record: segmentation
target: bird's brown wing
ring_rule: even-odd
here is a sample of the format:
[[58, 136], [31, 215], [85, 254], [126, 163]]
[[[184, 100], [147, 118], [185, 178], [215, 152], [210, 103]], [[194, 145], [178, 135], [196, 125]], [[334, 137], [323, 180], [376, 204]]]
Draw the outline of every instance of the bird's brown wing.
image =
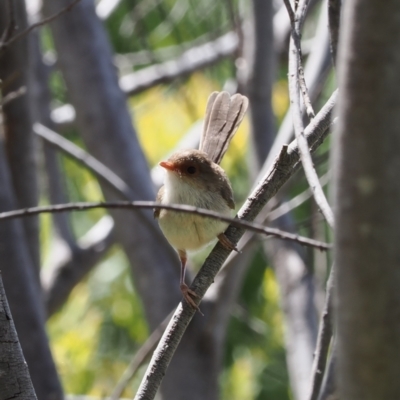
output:
[[235, 203], [233, 197], [233, 193], [232, 189], [229, 184], [228, 186], [225, 186], [221, 187], [220, 192], [221, 195], [226, 202], [230, 209], [234, 209], [235, 207]]
[[247, 97], [237, 94], [232, 96], [227, 92], [213, 92], [210, 96], [208, 100], [202, 137], [200, 141], [199, 150], [204, 151], [214, 163], [219, 164], [228, 148], [230, 141], [236, 132], [244, 116], [248, 106], [248, 101]]
[[[156, 197], [156, 201], [157, 203], [161, 203], [163, 198], [164, 192], [164, 186], [161, 186], [161, 187], [158, 192]], [[155, 219], [159, 218], [159, 217], [161, 210], [162, 209], [154, 209], [153, 211], [153, 215]]]

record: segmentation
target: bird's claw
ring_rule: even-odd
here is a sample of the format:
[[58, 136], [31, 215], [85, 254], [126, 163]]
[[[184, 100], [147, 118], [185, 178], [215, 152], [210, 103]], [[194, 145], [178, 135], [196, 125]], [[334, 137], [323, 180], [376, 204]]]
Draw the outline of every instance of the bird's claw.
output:
[[203, 316], [204, 316], [200, 309], [194, 300], [194, 298], [199, 298], [199, 296], [185, 284], [181, 284], [180, 287], [182, 293], [185, 300], [191, 307], [195, 309]]
[[242, 253], [237, 247], [234, 243], [232, 243], [230, 239], [223, 233], [222, 232], [219, 236], [218, 234], [218, 238], [221, 244], [227, 249], [231, 251], [235, 251], [240, 254]]

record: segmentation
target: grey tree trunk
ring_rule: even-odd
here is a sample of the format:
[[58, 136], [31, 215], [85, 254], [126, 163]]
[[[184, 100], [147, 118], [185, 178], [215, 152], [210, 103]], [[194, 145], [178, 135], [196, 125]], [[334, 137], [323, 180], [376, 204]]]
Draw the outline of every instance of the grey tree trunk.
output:
[[[15, 91], [22, 87], [26, 87], [26, 94], [10, 102], [3, 107], [5, 134], [5, 143], [6, 153], [9, 163], [13, 188], [15, 192], [17, 208], [36, 206], [38, 202], [37, 173], [35, 155], [36, 143], [32, 130], [32, 124], [30, 104], [31, 86], [29, 46], [29, 38], [25, 37], [6, 48], [0, 55], [0, 78], [3, 83], [3, 96]], [[23, 224], [27, 243], [35, 271], [36, 282], [39, 288], [40, 250], [39, 240], [38, 217], [24, 219]], [[12, 2], [0, 1], [0, 34], [4, 32], [10, 22], [9, 20], [8, 5], [13, 4], [17, 27], [16, 34], [27, 27], [27, 18], [24, 0], [17, 0]]]
[[336, 232], [335, 261], [337, 265], [336, 306], [339, 399], [344, 400], [400, 399], [400, 271], [399, 267], [400, 253], [399, 239], [400, 235], [400, 130], [400, 2], [393, 0], [351, 0], [344, 2], [343, 19], [339, 53], [339, 79], [340, 85], [339, 124], [335, 142], [336, 204], [337, 227]]
[[5, 293], [2, 280], [0, 274], [0, 365], [0, 393], [2, 399], [9, 399], [24, 400], [22, 399], [36, 400], [36, 396], [29, 373], [27, 365], [25, 361], [12, 318]]

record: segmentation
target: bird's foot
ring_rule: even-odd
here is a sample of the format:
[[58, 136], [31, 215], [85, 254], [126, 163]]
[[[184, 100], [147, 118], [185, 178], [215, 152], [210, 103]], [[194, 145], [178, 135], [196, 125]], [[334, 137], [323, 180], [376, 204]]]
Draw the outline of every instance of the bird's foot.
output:
[[195, 309], [203, 316], [204, 316], [200, 309], [194, 300], [194, 298], [199, 298], [199, 296], [185, 284], [181, 284], [180, 287], [182, 293], [185, 300], [191, 307]]
[[236, 253], [241, 253], [241, 252], [234, 243], [233, 244], [229, 238], [223, 233], [222, 233], [218, 235], [218, 238], [220, 242], [223, 246], [229, 250], [234, 251], [238, 252]]

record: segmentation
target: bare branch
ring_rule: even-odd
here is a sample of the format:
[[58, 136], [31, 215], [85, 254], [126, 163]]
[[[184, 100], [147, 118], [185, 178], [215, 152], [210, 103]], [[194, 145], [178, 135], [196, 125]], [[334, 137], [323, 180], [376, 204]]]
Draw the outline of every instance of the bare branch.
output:
[[[132, 69], [138, 66], [147, 64], [153, 64], [155, 59], [159, 63], [165, 62], [181, 56], [187, 50], [201, 46], [214, 41], [218, 39], [217, 34], [210, 32], [206, 33], [193, 39], [193, 40], [180, 43], [151, 50], [145, 49], [130, 53], [122, 53], [114, 55], [114, 62], [123, 76], [123, 70], [129, 70], [128, 74], [131, 73]], [[235, 33], [231, 31], [226, 33], [224, 36], [229, 33], [231, 35]]]
[[332, 309], [334, 278], [334, 266], [332, 266], [327, 286], [327, 290], [324, 309], [322, 315], [319, 330], [316, 349], [312, 368], [310, 393], [309, 400], [317, 400], [320, 393], [326, 367], [329, 349], [333, 332]]
[[337, 381], [336, 383], [337, 377], [337, 349], [336, 340], [334, 340], [332, 346], [331, 356], [330, 356], [323, 381], [318, 400], [339, 400], [338, 394]]
[[33, 30], [39, 27], [49, 23], [56, 19], [57, 18], [61, 15], [71, 10], [80, 0], [73, 0], [68, 6], [62, 9], [58, 12], [49, 17], [45, 18], [40, 21], [29, 26], [29, 27], [8, 40], [6, 41], [2, 41], [0, 44], [0, 51], [2, 50], [16, 41], [24, 37], [30, 33]]
[[227, 217], [222, 214], [216, 212], [187, 205], [162, 205], [158, 203], [150, 201], [135, 201], [131, 202], [128, 201], [124, 202], [73, 203], [45, 206], [34, 207], [0, 213], [0, 220], [4, 220], [22, 217], [27, 217], [44, 213], [55, 213], [69, 211], [83, 211], [102, 208], [109, 209], [165, 209], [195, 214], [227, 222], [234, 226], [240, 227], [264, 234], [273, 236], [281, 239], [294, 241], [300, 244], [317, 248], [321, 250], [327, 250], [331, 248], [331, 245], [277, 229], [265, 227], [263, 225], [240, 220], [241, 219]]
[[[181, 303], [176, 311], [159, 343], [136, 395], [134, 400], [149, 400], [154, 398], [164, 376], [167, 368], [184, 333], [195, 312], [187, 303]], [[285, 146], [282, 150], [275, 163], [255, 189], [237, 215], [242, 220], [253, 221], [264, 206], [277, 192], [295, 171], [295, 166], [300, 162], [297, 142], [292, 142], [289, 147]], [[218, 243], [206, 260], [191, 287], [199, 297], [201, 299], [212, 282], [230, 252]], [[335, 93], [306, 129], [306, 136], [311, 146], [326, 135], [330, 124], [331, 115], [336, 99], [336, 91]], [[244, 233], [244, 229], [231, 227], [225, 233], [235, 245]]]
[[7, 104], [25, 94], [26, 92], [26, 88], [27, 87], [23, 86], [18, 89], [14, 91], [9, 93], [0, 100], [0, 109]]
[[334, 220], [333, 213], [327, 201], [322, 188], [318, 179], [318, 176], [314, 168], [307, 141], [304, 135], [304, 129], [300, 106], [299, 95], [299, 79], [298, 75], [299, 67], [299, 58], [294, 37], [292, 37], [290, 42], [289, 57], [289, 92], [295, 133], [297, 140], [301, 158], [306, 177], [311, 189], [312, 189], [315, 200], [322, 212], [329, 225], [333, 228], [334, 226]]
[[185, 77], [196, 71], [212, 65], [224, 58], [233, 55], [237, 49], [238, 45], [238, 40], [237, 35], [233, 32], [229, 32], [213, 41], [192, 48], [186, 51], [178, 58], [145, 68], [131, 74], [123, 76], [120, 80], [120, 88], [128, 95], [134, 95], [156, 85], [170, 82], [179, 77]]
[[96, 176], [113, 189], [117, 191], [124, 199], [131, 199], [136, 197], [132, 190], [122, 179], [106, 166], [81, 148], [52, 130], [39, 123], [35, 123], [33, 127], [34, 132], [48, 143], [60, 150], [65, 154], [73, 158], [82, 164], [94, 173]]
[[[296, 78], [298, 79], [298, 83], [302, 92], [305, 107], [307, 115], [311, 120], [315, 115], [310, 98], [306, 84], [304, 75], [304, 71], [302, 63], [301, 38], [301, 34], [300, 30], [304, 20], [305, 14], [308, 4], [308, 0], [304, 0], [300, 2], [295, 14], [294, 13], [289, 0], [284, 0], [285, 5], [288, 11], [289, 17], [292, 25], [291, 38], [294, 44], [293, 48], [289, 48], [289, 56], [292, 55], [298, 59], [297, 61]], [[290, 77], [290, 71], [289, 74]]]
[[295, 28], [295, 14], [291, 5], [290, 0], [284, 0], [284, 3], [286, 7], [289, 17], [292, 27], [293, 31]]
[[[267, 216], [267, 220], [270, 222], [275, 220], [288, 213], [301, 205], [313, 196], [313, 194], [310, 188], [308, 188], [298, 195], [287, 201], [281, 204], [270, 212]], [[324, 175], [320, 178], [320, 182], [323, 187], [328, 183], [330, 172]]]

